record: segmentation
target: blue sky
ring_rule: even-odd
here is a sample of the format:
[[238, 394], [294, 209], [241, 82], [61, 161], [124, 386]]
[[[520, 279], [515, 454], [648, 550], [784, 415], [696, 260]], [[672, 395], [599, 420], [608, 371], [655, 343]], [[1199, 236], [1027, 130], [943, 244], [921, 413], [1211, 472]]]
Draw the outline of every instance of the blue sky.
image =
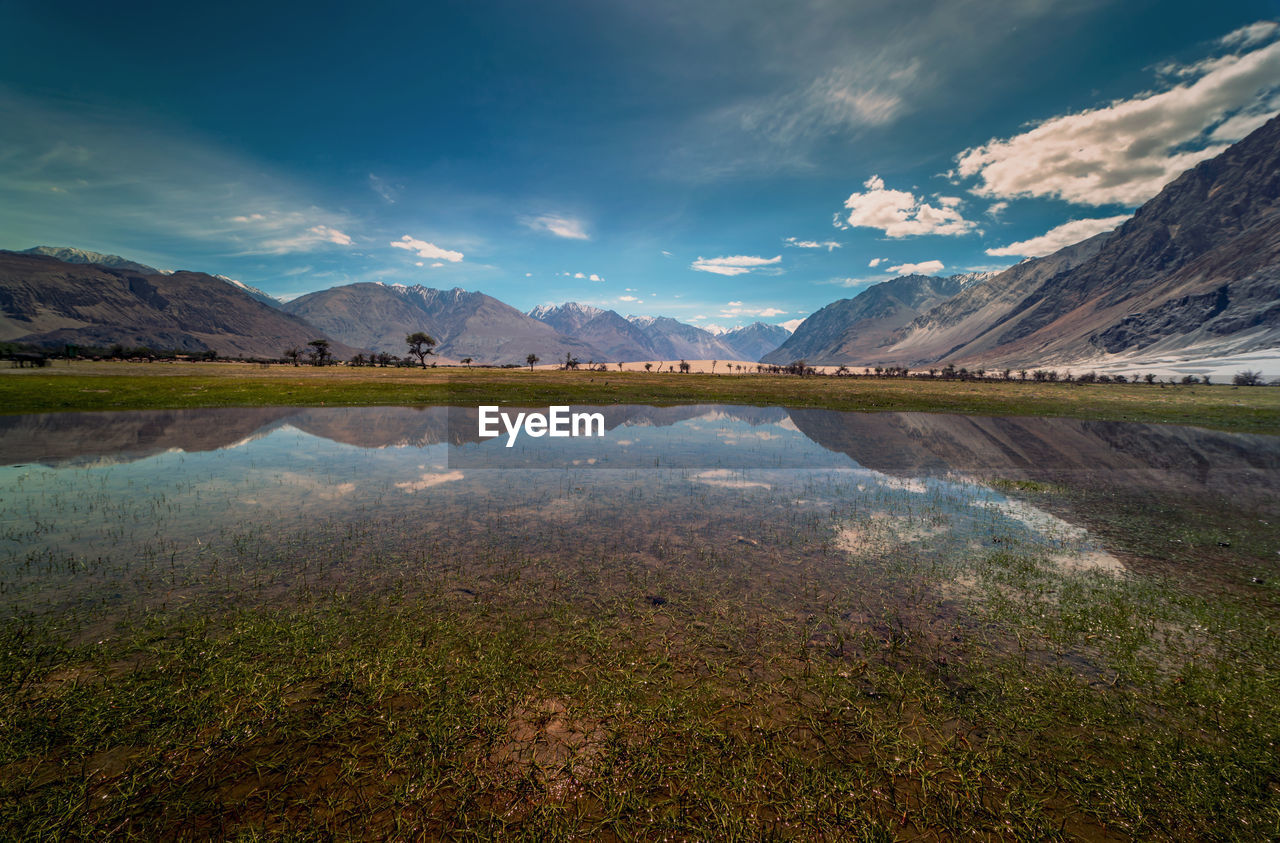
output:
[[1112, 227], [1181, 170], [1217, 152], [1280, 110], [1280, 2], [941, 0], [937, 2], [670, 2], [666, 0], [315, 4], [88, 4], [44, 1], [0, 4], [8, 37], [0, 58], [0, 248], [65, 245], [118, 254], [165, 268], [219, 272], [286, 297], [357, 280], [482, 290], [520, 308], [571, 300], [725, 327], [755, 320], [786, 323], [874, 282], [911, 270], [945, 274], [1002, 267]]

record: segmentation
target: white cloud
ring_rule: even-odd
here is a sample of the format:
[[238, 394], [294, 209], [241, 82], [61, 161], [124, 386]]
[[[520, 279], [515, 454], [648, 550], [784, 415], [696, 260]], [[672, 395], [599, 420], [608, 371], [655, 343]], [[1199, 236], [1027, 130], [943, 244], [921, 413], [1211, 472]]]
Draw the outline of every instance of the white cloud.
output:
[[920, 274], [929, 275], [934, 274], [940, 271], [944, 268], [944, 264], [938, 260], [930, 260], [917, 263], [905, 263], [887, 268], [889, 272], [903, 275]]
[[956, 206], [960, 203], [953, 197], [941, 197], [937, 207], [918, 199], [911, 192], [887, 189], [882, 179], [874, 175], [864, 183], [865, 193], [852, 193], [843, 204], [849, 211], [846, 221], [849, 226], [879, 229], [892, 238], [931, 234], [938, 235], [963, 235], [976, 229], [976, 223], [964, 219]]
[[874, 258], [870, 260], [868, 265], [870, 268], [874, 268], [887, 259], [881, 258]]
[[793, 333], [804, 320], [799, 318], [777, 323], [782, 327]]
[[396, 487], [412, 494], [445, 483], [464, 479], [463, 471], [453, 470], [442, 473], [424, 473], [416, 480], [395, 483]]
[[884, 279], [880, 277], [861, 278], [849, 277], [839, 277], [817, 282], [816, 283], [824, 285], [830, 285], [846, 287], [868, 286], [874, 284], [881, 283]]
[[723, 318], [730, 318], [744, 316], [769, 317], [784, 315], [788, 312], [771, 306], [761, 307], [746, 307], [743, 302], [734, 301], [729, 303], [719, 311], [719, 316]]
[[1072, 220], [1055, 227], [1042, 235], [1002, 247], [987, 249], [986, 254], [994, 256], [1021, 256], [1036, 257], [1051, 254], [1066, 246], [1076, 243], [1100, 233], [1113, 229], [1128, 219], [1130, 215], [1120, 215], [1107, 218]]
[[[1214, 156], [1280, 109], [1275, 94], [1280, 85], [1280, 41], [1240, 54], [1212, 58], [1171, 72], [1188, 80], [1160, 92], [1148, 92], [1098, 108], [1048, 119], [1023, 133], [1006, 139], [994, 139], [957, 155], [956, 176], [980, 179], [973, 193], [990, 198], [1055, 197], [1082, 205], [1138, 205], [1155, 195], [1172, 179], [1198, 162]], [[1246, 48], [1274, 35], [1276, 26], [1253, 25], [1229, 34], [1221, 43]]]
[[670, 258], [673, 257], [673, 253], [667, 250], [662, 250], [661, 253], [664, 257]]
[[573, 278], [578, 279], [585, 279], [586, 275], [581, 272], [574, 273]]
[[781, 260], [780, 255], [772, 258], [766, 258], [754, 256], [738, 255], [707, 259], [700, 257], [690, 265], [695, 270], [729, 276], [741, 275], [764, 267], [779, 264]]
[[641, 303], [643, 301], [634, 296], [628, 295], [623, 295], [618, 298], [619, 301], [633, 303]]
[[1005, 201], [999, 201], [992, 204], [986, 211], [986, 215], [994, 219], [997, 219], [1008, 209], [1009, 203]]
[[448, 250], [431, 243], [413, 238], [409, 235], [405, 235], [398, 241], [394, 241], [389, 244], [393, 247], [410, 251], [424, 259], [438, 261], [459, 262], [463, 260], [464, 256], [461, 252]]
[[[274, 254], [281, 254], [297, 252], [308, 252], [327, 245], [354, 246], [352, 238], [338, 229], [325, 225], [314, 225], [298, 232], [270, 238], [262, 241], [259, 251]], [[253, 214], [246, 217], [233, 217], [232, 222], [245, 222], [250, 225], [260, 225], [278, 228], [290, 228], [290, 222], [283, 219], [277, 219], [273, 222], [266, 222], [262, 214]]]
[[592, 273], [588, 276], [588, 280], [595, 282], [602, 282], [603, 280], [597, 273]]
[[590, 238], [586, 231], [584, 223], [580, 220], [564, 216], [547, 214], [534, 217], [526, 217], [521, 220], [522, 224], [536, 231], [542, 231], [567, 239], [589, 240]]
[[441, 262], [434, 262], [431, 264], [431, 268], [440, 268], [444, 266], [445, 266], [445, 264]]
[[800, 240], [795, 237], [788, 237], [784, 240], [790, 245], [798, 248], [813, 249], [817, 249], [826, 248], [829, 252], [837, 248], [841, 248], [842, 244], [835, 241], [826, 241]]

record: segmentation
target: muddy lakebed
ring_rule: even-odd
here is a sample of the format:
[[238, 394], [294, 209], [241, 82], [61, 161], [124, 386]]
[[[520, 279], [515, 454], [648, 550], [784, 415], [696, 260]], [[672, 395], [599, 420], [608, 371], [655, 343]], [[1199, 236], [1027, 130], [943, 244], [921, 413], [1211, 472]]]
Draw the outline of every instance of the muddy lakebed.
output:
[[480, 439], [475, 408], [267, 408], [0, 416], [0, 601], [4, 614], [0, 828], [38, 834], [378, 836], [945, 838], [961, 833], [1101, 839], [1223, 837], [1262, 839], [1280, 832], [1280, 608], [1280, 438], [1150, 424], [721, 406], [576, 408], [602, 414], [602, 437]]

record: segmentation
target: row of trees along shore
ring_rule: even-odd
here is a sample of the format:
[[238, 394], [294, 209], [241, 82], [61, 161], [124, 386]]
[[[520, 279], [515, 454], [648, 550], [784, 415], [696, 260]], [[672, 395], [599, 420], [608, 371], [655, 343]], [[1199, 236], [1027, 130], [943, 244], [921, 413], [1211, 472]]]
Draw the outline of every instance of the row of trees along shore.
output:
[[[1079, 373], [1042, 368], [998, 369], [956, 367], [952, 364], [915, 370], [898, 366], [863, 367], [860, 371], [843, 364], [830, 371], [820, 370], [801, 359], [786, 365], [747, 364], [711, 360], [711, 373], [742, 374], [786, 375], [804, 377], [865, 378], [913, 378], [976, 382], [1014, 382], [1096, 384], [1212, 385], [1210, 374], [1160, 377], [1152, 373], [1117, 374]], [[8, 359], [13, 366], [42, 366], [55, 359], [107, 359], [145, 361], [165, 360], [204, 361], [233, 360], [212, 350], [191, 351], [154, 349], [146, 346], [128, 347], [118, 343], [107, 348], [67, 345], [57, 350], [21, 343], [0, 343], [0, 359]], [[358, 367], [427, 367], [438, 341], [423, 331], [405, 336], [406, 353], [403, 357], [385, 352], [358, 353], [346, 362], [337, 360], [327, 339], [310, 340], [305, 347], [295, 346], [285, 349], [279, 359], [250, 358], [249, 362], [323, 366], [343, 364]], [[1237, 386], [1280, 386], [1280, 377], [1268, 382], [1261, 372], [1246, 370], [1235, 373], [1230, 382]], [[562, 370], [608, 371], [611, 364], [592, 360], [583, 362], [569, 352], [557, 367]], [[645, 372], [691, 373], [692, 367], [687, 360], [644, 362]], [[541, 358], [532, 352], [524, 360], [531, 372]], [[473, 358], [467, 356], [459, 361], [470, 368]], [[501, 368], [516, 368], [520, 364], [506, 364]], [[620, 361], [614, 364], [621, 371], [625, 364]]]

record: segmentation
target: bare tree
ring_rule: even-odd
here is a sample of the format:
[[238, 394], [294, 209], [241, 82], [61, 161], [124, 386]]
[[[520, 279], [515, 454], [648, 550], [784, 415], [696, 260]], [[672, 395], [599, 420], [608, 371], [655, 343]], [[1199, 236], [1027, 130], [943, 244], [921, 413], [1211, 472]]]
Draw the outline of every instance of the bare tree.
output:
[[533, 353], [531, 353], [526, 356], [526, 362], [532, 372], [535, 364], [539, 362], [540, 359], [539, 356]]
[[285, 359], [291, 362], [293, 366], [297, 367], [299, 365], [299, 361], [303, 353], [302, 349], [296, 346], [294, 346], [287, 349], [282, 353]]

